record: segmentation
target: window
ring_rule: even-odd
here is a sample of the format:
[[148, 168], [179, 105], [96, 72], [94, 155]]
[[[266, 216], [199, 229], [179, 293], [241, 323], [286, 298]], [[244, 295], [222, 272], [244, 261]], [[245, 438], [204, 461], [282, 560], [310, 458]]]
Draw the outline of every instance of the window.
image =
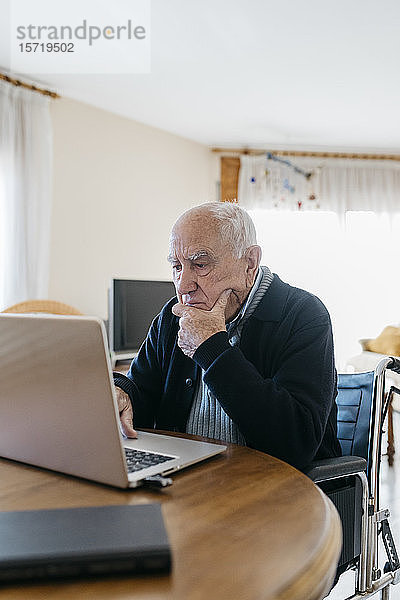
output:
[[400, 323], [399, 301], [400, 293], [400, 279], [397, 274], [398, 241], [400, 237], [400, 213], [394, 216], [380, 215], [370, 212], [348, 212], [342, 217], [332, 212], [308, 211], [277, 211], [253, 210], [249, 211], [256, 225], [259, 241], [263, 251], [262, 263], [267, 265], [284, 280], [291, 284], [305, 289], [317, 295], [327, 307], [331, 315], [334, 332], [337, 368], [341, 371], [345, 370], [346, 360], [362, 351], [357, 339], [377, 336], [386, 325]]

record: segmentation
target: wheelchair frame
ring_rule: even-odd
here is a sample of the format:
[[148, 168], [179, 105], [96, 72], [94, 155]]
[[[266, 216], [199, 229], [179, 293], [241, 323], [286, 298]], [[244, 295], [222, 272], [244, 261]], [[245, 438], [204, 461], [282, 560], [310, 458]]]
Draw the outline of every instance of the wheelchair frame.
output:
[[[400, 360], [389, 357], [381, 360], [375, 368], [374, 375], [369, 433], [368, 462], [358, 457], [344, 457], [315, 462], [307, 474], [317, 483], [342, 479], [343, 477], [354, 476], [359, 478], [362, 488], [361, 547], [361, 552], [355, 564], [357, 572], [354, 594], [345, 600], [353, 600], [370, 598], [378, 592], [382, 591], [381, 599], [389, 600], [390, 584], [394, 585], [400, 582], [400, 563], [388, 521], [390, 514], [389, 509], [379, 510], [379, 495], [382, 429], [388, 406], [394, 393], [400, 394], [400, 390], [392, 386], [385, 401], [385, 378], [386, 370], [390, 370], [400, 373]], [[378, 538], [381, 533], [388, 560], [383, 570], [379, 567]], [[318, 468], [319, 464], [329, 468], [331, 461], [334, 469], [335, 462], [340, 464], [340, 473], [324, 475], [323, 470], [320, 474]], [[364, 469], [367, 465], [367, 475]]]

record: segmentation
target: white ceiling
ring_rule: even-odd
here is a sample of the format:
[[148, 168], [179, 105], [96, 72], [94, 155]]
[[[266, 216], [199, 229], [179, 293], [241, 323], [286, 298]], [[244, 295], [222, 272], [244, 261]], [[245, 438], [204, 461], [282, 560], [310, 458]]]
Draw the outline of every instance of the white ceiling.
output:
[[[57, 75], [41, 76], [40, 81], [67, 96], [208, 145], [280, 148], [320, 148], [400, 151], [400, 70], [400, 0], [152, 0], [152, 70], [150, 74], [130, 75]], [[0, 48], [0, 65], [4, 63]]]

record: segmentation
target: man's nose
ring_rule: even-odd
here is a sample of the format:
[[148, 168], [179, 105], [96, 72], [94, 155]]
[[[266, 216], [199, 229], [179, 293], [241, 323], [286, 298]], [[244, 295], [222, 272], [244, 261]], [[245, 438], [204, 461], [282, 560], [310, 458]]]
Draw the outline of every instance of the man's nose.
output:
[[177, 281], [176, 284], [177, 293], [181, 295], [188, 294], [196, 290], [197, 288], [197, 283], [195, 275], [191, 269], [189, 267], [185, 268], [182, 268]]

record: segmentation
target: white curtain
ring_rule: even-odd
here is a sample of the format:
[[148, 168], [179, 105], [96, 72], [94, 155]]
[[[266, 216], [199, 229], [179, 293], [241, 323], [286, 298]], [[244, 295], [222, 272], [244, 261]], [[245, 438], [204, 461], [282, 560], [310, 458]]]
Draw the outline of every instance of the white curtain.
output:
[[260, 156], [241, 156], [238, 192], [238, 199], [241, 205], [248, 209], [279, 210], [319, 210], [332, 211], [342, 216], [347, 211], [369, 211], [392, 214], [400, 210], [400, 162], [390, 161], [335, 159], [325, 159], [302, 157], [291, 158], [277, 157], [268, 159], [266, 155]]
[[52, 140], [49, 107], [49, 98], [41, 94], [0, 81], [0, 310], [15, 303], [28, 299], [46, 298], [48, 293], [51, 202], [51, 182]]
[[[238, 200], [241, 206], [248, 209], [255, 222], [260, 244], [263, 250], [263, 262], [289, 283], [308, 290], [320, 297], [330, 312], [334, 330], [337, 366], [340, 371], [345, 371], [347, 360], [362, 350], [357, 340], [378, 335], [385, 325], [400, 323], [400, 280], [398, 276], [400, 228], [400, 166], [396, 163], [378, 163], [374, 161], [353, 161], [333, 159], [321, 161], [290, 159], [294, 164], [305, 170], [318, 169], [317, 175], [308, 179], [300, 173], [292, 173], [287, 165], [268, 166], [265, 159], [245, 157], [240, 172]], [[265, 181], [274, 169], [281, 169], [271, 184]], [[277, 195], [277, 181], [280, 187]]]

